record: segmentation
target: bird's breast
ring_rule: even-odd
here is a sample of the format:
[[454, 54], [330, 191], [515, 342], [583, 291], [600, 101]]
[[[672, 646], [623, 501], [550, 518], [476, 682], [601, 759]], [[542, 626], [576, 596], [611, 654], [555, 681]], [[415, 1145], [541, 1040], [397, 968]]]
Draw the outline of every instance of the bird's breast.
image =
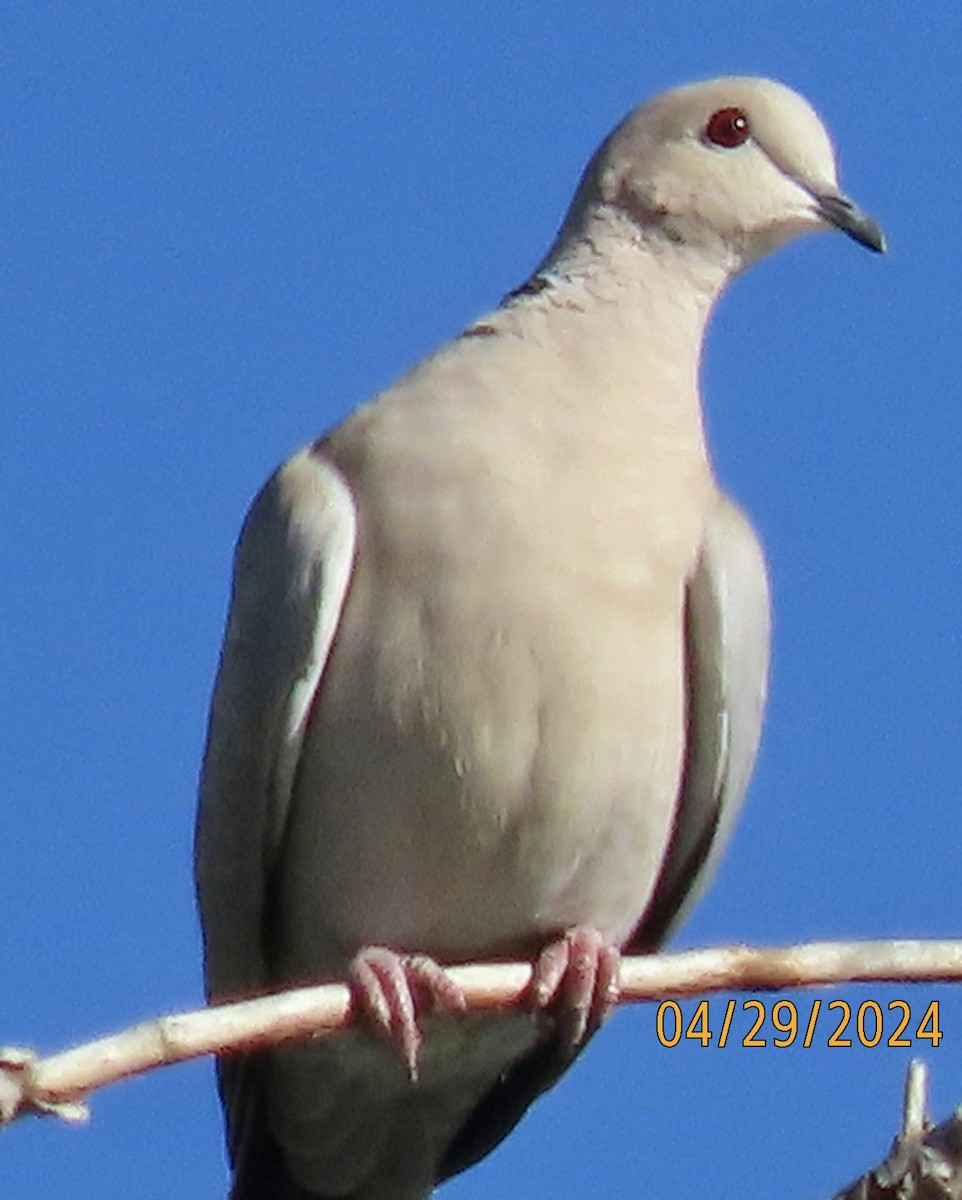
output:
[[[521, 513], [500, 502], [477, 504], [471, 538], [460, 537], [449, 506], [411, 514], [392, 531], [392, 513], [366, 524], [363, 507], [355, 575], [305, 739], [292, 807], [282, 887], [287, 943], [279, 951], [285, 976], [336, 974], [359, 945], [374, 943], [431, 953], [444, 960], [530, 952], [552, 934], [577, 923], [593, 924], [614, 940], [626, 939], [645, 908], [669, 838], [684, 748], [683, 584], [696, 539], [660, 538], [658, 528], [626, 504], [606, 522], [582, 503], [579, 521], [549, 505], [540, 521], [529, 496]], [[543, 529], [568, 517], [565, 539]], [[417, 528], [417, 539], [405, 539], [403, 528]]]

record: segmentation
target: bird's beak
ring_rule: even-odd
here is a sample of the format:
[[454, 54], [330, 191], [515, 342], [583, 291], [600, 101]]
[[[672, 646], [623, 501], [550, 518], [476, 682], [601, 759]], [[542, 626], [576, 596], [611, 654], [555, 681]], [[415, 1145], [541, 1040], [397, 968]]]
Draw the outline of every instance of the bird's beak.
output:
[[862, 245], [876, 252], [885, 252], [886, 248], [885, 236], [879, 224], [868, 214], [857, 206], [846, 195], [839, 193], [828, 193], [814, 196], [819, 214], [827, 223], [843, 232]]

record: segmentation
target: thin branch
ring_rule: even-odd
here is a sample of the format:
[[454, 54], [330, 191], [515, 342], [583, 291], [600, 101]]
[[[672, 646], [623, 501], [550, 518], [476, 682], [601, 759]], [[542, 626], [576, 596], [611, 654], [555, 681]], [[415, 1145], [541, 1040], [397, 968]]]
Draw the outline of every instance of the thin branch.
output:
[[921, 1060], [915, 1059], [910, 1062], [907, 1071], [903, 1102], [903, 1119], [900, 1137], [904, 1140], [912, 1138], [919, 1139], [932, 1127], [927, 1115], [928, 1071], [926, 1065]]
[[[25, 1113], [55, 1113], [68, 1120], [85, 1120], [84, 1097], [99, 1087], [160, 1067], [210, 1054], [247, 1050], [334, 1031], [350, 1021], [350, 996], [345, 984], [328, 984], [157, 1019], [43, 1059], [19, 1048], [0, 1049], [0, 1126]], [[621, 970], [622, 1001], [647, 1001], [725, 991], [781, 990], [822, 985], [886, 981], [941, 982], [962, 980], [962, 941], [899, 941], [815, 943], [791, 947], [762, 949], [738, 946], [624, 959]], [[456, 965], [448, 972], [463, 991], [470, 1009], [514, 1008], [524, 1001], [533, 974], [530, 963]]]

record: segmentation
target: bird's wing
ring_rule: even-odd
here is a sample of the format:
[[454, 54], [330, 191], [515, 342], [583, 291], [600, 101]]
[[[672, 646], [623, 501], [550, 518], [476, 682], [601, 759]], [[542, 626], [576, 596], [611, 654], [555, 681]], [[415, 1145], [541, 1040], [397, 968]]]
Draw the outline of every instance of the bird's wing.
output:
[[[237, 546], [230, 611], [212, 704], [201, 784], [195, 847], [196, 881], [204, 935], [206, 988], [210, 1001], [221, 1001], [262, 991], [270, 982], [265, 961], [265, 923], [269, 906], [270, 875], [283, 831], [306, 723], [335, 634], [351, 576], [356, 534], [355, 506], [346, 482], [316, 447], [308, 447], [289, 460], [271, 479], [252, 504]], [[233, 1057], [220, 1062], [220, 1085], [228, 1114], [230, 1147], [235, 1154], [249, 1121], [241, 1109], [251, 1101], [244, 1078], [251, 1064]]]
[[686, 595], [686, 643], [688, 718], [685, 767], [672, 838], [651, 903], [631, 942], [631, 949], [652, 949], [663, 943], [705, 887], [744, 800], [758, 748], [767, 687], [770, 643], [770, 598], [763, 552], [747, 516], [728, 498], [722, 497], [707, 521], [700, 556]]

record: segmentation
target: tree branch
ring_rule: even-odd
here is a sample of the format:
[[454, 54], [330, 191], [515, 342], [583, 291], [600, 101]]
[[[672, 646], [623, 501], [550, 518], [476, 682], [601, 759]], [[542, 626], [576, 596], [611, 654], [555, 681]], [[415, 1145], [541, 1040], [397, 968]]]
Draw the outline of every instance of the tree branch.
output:
[[[0, 1127], [27, 1113], [54, 1113], [72, 1122], [88, 1118], [83, 1101], [93, 1090], [134, 1075], [213, 1053], [230, 1053], [328, 1033], [344, 1027], [351, 1020], [349, 988], [339, 983], [301, 989], [156, 1019], [43, 1059], [21, 1048], [0, 1048]], [[962, 980], [962, 941], [892, 941], [853, 943], [813, 943], [791, 947], [762, 949], [738, 946], [624, 959], [621, 970], [622, 1001], [647, 1001], [725, 991], [781, 990], [853, 982], [941, 982]], [[523, 1003], [533, 975], [529, 962], [452, 966], [449, 973], [464, 991], [470, 1010], [513, 1008]]]

